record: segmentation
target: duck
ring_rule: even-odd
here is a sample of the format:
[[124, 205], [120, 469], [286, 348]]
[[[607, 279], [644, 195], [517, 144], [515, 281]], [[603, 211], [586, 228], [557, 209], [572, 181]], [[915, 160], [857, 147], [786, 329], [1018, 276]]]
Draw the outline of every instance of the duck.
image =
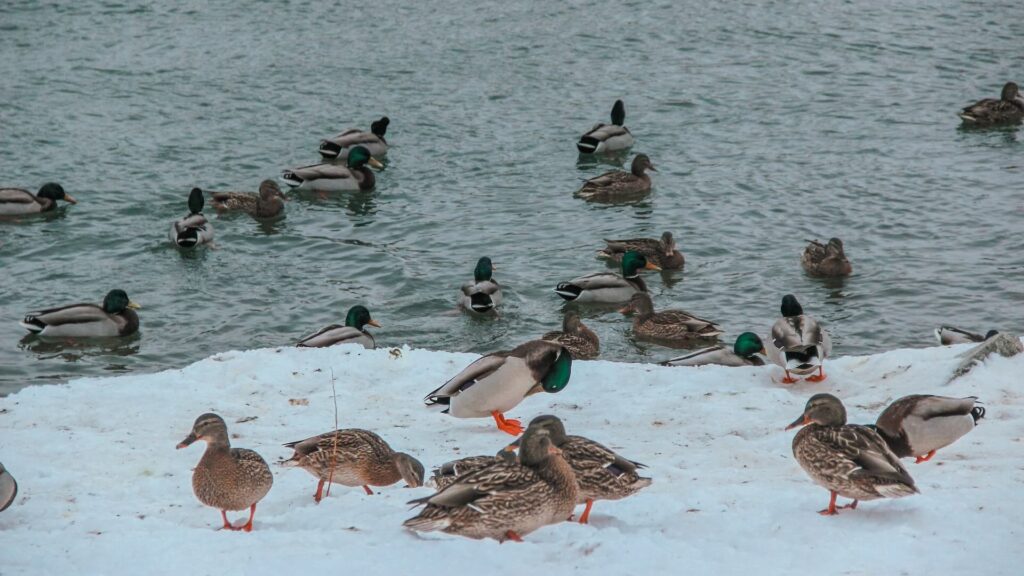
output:
[[460, 477], [453, 483], [431, 495], [410, 501], [411, 506], [425, 506], [418, 514], [402, 523], [407, 529], [419, 532], [439, 531], [475, 539], [491, 538], [503, 542], [507, 540], [522, 541], [523, 537], [544, 526], [565, 521], [572, 513], [577, 501], [578, 490], [575, 475], [546, 430], [527, 428], [522, 440], [518, 462], [501, 461], [476, 472]]
[[89, 303], [74, 304], [61, 307], [29, 312], [19, 324], [33, 334], [43, 337], [70, 337], [95, 338], [128, 336], [136, 333], [140, 325], [139, 318], [135, 311], [142, 307], [129, 299], [125, 291], [121, 289], [114, 289], [107, 293], [101, 306]]
[[364, 146], [374, 158], [381, 158], [387, 155], [388, 145], [385, 136], [390, 120], [386, 115], [377, 120], [372, 122], [369, 132], [353, 128], [348, 129], [333, 137], [322, 141], [319, 148], [319, 152], [323, 158], [345, 160], [353, 146]]
[[[803, 414], [787, 426], [786, 430], [803, 427], [795, 436], [792, 443], [792, 451], [797, 461], [814, 482], [830, 491], [830, 501], [827, 508], [818, 512], [823, 515], [836, 515], [839, 509], [856, 509], [859, 500], [904, 497], [919, 493], [912, 478], [882, 437], [872, 427], [846, 424], [846, 411], [841, 400], [831, 394], [821, 393], [811, 397], [806, 404]], [[851, 499], [852, 503], [836, 508], [836, 495]]]
[[638, 238], [615, 240], [604, 240], [607, 246], [598, 252], [599, 257], [617, 262], [620, 262], [624, 254], [629, 251], [634, 251], [642, 254], [649, 260], [665, 270], [678, 270], [683, 268], [685, 263], [685, 257], [677, 248], [672, 232], [666, 230], [659, 239], [649, 238]]
[[365, 191], [372, 190], [375, 186], [376, 180], [374, 174], [366, 165], [382, 170], [383, 165], [373, 157], [365, 146], [357, 145], [350, 149], [346, 166], [327, 163], [306, 166], [284, 171], [282, 178], [293, 189], [301, 190], [332, 191], [347, 191], [352, 190]]
[[633, 325], [633, 332], [636, 337], [673, 342], [690, 342], [696, 339], [713, 339], [724, 333], [716, 323], [697, 317], [685, 311], [672, 309], [655, 312], [650, 295], [646, 292], [637, 292], [632, 295], [627, 305], [618, 311], [625, 315], [634, 314]]
[[576, 191], [575, 196], [588, 201], [605, 202], [626, 201], [638, 199], [651, 191], [651, 178], [644, 170], [657, 171], [646, 154], [637, 154], [631, 164], [630, 172], [616, 171], [611, 171], [585, 181], [582, 187]]
[[623, 101], [620, 99], [615, 102], [611, 111], [611, 124], [598, 123], [589, 131], [581, 136], [577, 144], [578, 151], [582, 154], [600, 154], [622, 152], [632, 147], [635, 141], [629, 129], [624, 126], [625, 110]]
[[424, 479], [424, 466], [409, 454], [394, 451], [387, 442], [374, 432], [355, 428], [336, 430], [283, 445], [294, 450], [292, 457], [282, 462], [281, 465], [300, 467], [319, 479], [314, 499], [317, 504], [322, 500], [324, 483], [335, 483], [352, 487], [361, 486], [368, 495], [374, 495], [369, 486], [388, 486], [402, 480], [411, 488], [422, 486]]
[[[224, 523], [223, 529], [251, 532], [257, 504], [266, 496], [273, 484], [273, 476], [267, 462], [256, 452], [249, 449], [231, 447], [226, 424], [222, 417], [214, 413], [204, 413], [196, 419], [190, 433], [177, 445], [177, 449], [184, 449], [198, 440], [207, 442], [206, 450], [193, 471], [192, 486], [197, 499], [205, 505], [219, 509]], [[249, 520], [244, 526], [236, 527], [227, 519], [226, 512], [244, 510], [249, 509]]]
[[438, 491], [446, 487], [462, 477], [476, 472], [497, 463], [506, 462], [515, 463], [517, 459], [516, 452], [519, 444], [510, 444], [493, 456], [483, 455], [470, 456], [446, 462], [433, 470], [429, 483]]
[[578, 313], [570, 310], [564, 314], [562, 331], [552, 331], [544, 334], [540, 340], [558, 343], [565, 347], [575, 359], [590, 360], [598, 357], [600, 345], [598, 335], [582, 323]]
[[734, 344], [731, 348], [721, 345], [708, 347], [661, 362], [661, 366], [690, 366], [717, 365], [733, 367], [746, 366], [763, 366], [766, 362], [757, 354], [765, 354], [764, 346], [760, 337], [752, 332], [744, 332], [738, 336]]
[[478, 261], [474, 270], [474, 281], [463, 284], [458, 295], [458, 305], [468, 311], [478, 314], [485, 314], [494, 310], [501, 303], [502, 297], [501, 286], [492, 278], [494, 267], [489, 257], [481, 257]]
[[831, 340], [829, 335], [812, 316], [804, 314], [801, 306], [793, 294], [783, 296], [781, 309], [782, 317], [775, 322], [765, 347], [769, 360], [785, 370], [785, 376], [782, 382], [789, 384], [797, 382], [790, 374], [805, 375], [817, 370], [819, 374], [806, 377], [809, 382], [820, 382], [826, 379], [823, 369], [823, 362], [831, 350]]
[[242, 211], [257, 219], [270, 219], [282, 216], [285, 210], [284, 203], [287, 200], [277, 183], [273, 180], [268, 179], [261, 182], [258, 193], [242, 192], [212, 192], [214, 208], [220, 212], [235, 211]]
[[557, 393], [566, 387], [571, 377], [572, 356], [563, 345], [538, 339], [521, 344], [509, 351], [501, 351], [488, 354], [473, 362], [441, 386], [429, 393], [423, 400], [426, 405], [442, 405], [449, 406], [442, 412], [458, 418], [476, 418], [493, 417], [498, 429], [515, 436], [522, 433], [523, 429], [519, 420], [505, 418], [504, 413], [514, 408], [527, 396], [540, 392]]
[[805, 249], [801, 259], [801, 263], [805, 271], [812, 276], [827, 277], [841, 277], [851, 275], [852, 267], [845, 254], [842, 240], [838, 238], [832, 238], [824, 245], [816, 240], [808, 240], [809, 244]]
[[369, 310], [363, 305], [355, 305], [348, 310], [344, 326], [333, 324], [301, 339], [295, 346], [302, 347], [327, 347], [342, 344], [360, 344], [366, 349], [375, 349], [375, 341], [374, 336], [365, 330], [364, 326], [382, 327], [379, 323], [371, 317]]
[[952, 326], [944, 325], [934, 331], [934, 333], [940, 345], [948, 345], [970, 343], [977, 343], [985, 341], [999, 333], [997, 330], [990, 330], [983, 335], [958, 328]]
[[17, 482], [7, 469], [0, 462], [0, 512], [2, 512], [11, 506], [17, 496], [18, 490]]
[[621, 266], [622, 275], [609, 272], [598, 272], [576, 278], [567, 282], [559, 283], [554, 289], [557, 295], [567, 301], [586, 303], [625, 303], [637, 292], [647, 292], [647, 285], [639, 275], [639, 269], [660, 271], [660, 267], [647, 260], [641, 253], [630, 251], [623, 255]]
[[976, 126], [985, 126], [1020, 122], [1024, 117], [1024, 99], [1021, 95], [1017, 83], [1009, 82], [1003, 86], [1000, 99], [983, 99], [962, 109], [958, 114], [965, 125]]
[[199, 245], [212, 243], [214, 235], [213, 226], [202, 213], [205, 202], [203, 191], [199, 188], [192, 188], [188, 199], [189, 215], [173, 222], [168, 235], [171, 242], [182, 248], [191, 248]]
[[875, 423], [876, 429], [897, 457], [904, 458], [914, 456], [917, 464], [929, 461], [939, 449], [948, 446], [971, 431], [985, 415], [985, 409], [979, 403], [977, 397], [958, 398], [930, 395], [908, 395], [896, 400], [882, 412]]
[[57, 201], [61, 200], [75, 205], [78, 201], [65, 192], [64, 188], [59, 184], [50, 182], [43, 185], [35, 195], [27, 190], [19, 188], [6, 188], [0, 187], [0, 215], [7, 216], [27, 215], [52, 211], [57, 208]]

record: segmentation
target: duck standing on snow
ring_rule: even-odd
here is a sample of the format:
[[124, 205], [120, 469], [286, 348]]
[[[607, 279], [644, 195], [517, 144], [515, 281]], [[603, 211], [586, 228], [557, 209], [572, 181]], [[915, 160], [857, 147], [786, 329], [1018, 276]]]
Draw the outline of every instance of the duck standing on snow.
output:
[[739, 336], [731, 349], [720, 345], [705, 348], [659, 363], [664, 366], [699, 366], [712, 364], [732, 367], [745, 366], [764, 366], [764, 360], [756, 354], [766, 354], [762, 341], [758, 335], [751, 332], [746, 332], [739, 335]]
[[852, 503], [843, 506], [838, 509], [856, 509], [859, 500], [903, 497], [918, 493], [912, 478], [879, 434], [870, 427], [846, 424], [846, 412], [841, 400], [830, 394], [816, 394], [809, 399], [802, 415], [789, 425], [786, 430], [802, 426], [791, 443], [794, 457], [815, 483], [829, 490], [831, 494], [829, 507], [818, 512], [824, 515], [834, 515], [838, 513], [836, 502], [837, 495], [852, 499]]
[[17, 483], [13, 477], [0, 462], [0, 512], [4, 511], [12, 504], [17, 495], [18, 489]]
[[951, 326], [942, 326], [935, 330], [935, 335], [940, 345], [948, 345], [968, 343], [977, 343], [982, 342], [998, 334], [998, 330], [990, 330], [984, 335], [971, 332]]
[[987, 126], [1020, 122], [1024, 117], [1024, 98], [1020, 94], [1018, 85], [1013, 82], [1008, 82], [1003, 87], [1000, 99], [983, 99], [962, 109], [958, 114], [965, 125], [976, 126]]
[[379, 323], [370, 317], [370, 313], [366, 307], [357, 305], [350, 308], [347, 314], [344, 326], [333, 324], [321, 329], [317, 332], [301, 339], [295, 346], [302, 347], [327, 347], [342, 344], [358, 344], [367, 349], [375, 349], [375, 338], [363, 328], [367, 325], [381, 327]]
[[32, 333], [44, 337], [63, 338], [94, 338], [128, 336], [137, 332], [139, 328], [139, 318], [135, 311], [141, 307], [130, 300], [124, 290], [116, 289], [110, 291], [104, 298], [102, 306], [86, 303], [72, 305], [33, 312], [29, 312], [19, 324]]
[[631, 296], [628, 305], [618, 311], [625, 315], [634, 314], [633, 332], [637, 337], [668, 342], [691, 342], [696, 339], [713, 339], [724, 333], [716, 323], [694, 316], [684, 310], [664, 310], [656, 313], [649, 294], [645, 292], [637, 292]]
[[358, 145], [349, 150], [346, 166], [327, 163], [306, 166], [284, 171], [282, 178], [292, 189], [323, 191], [365, 191], [372, 190], [375, 186], [375, 175], [366, 165], [382, 170], [383, 165], [372, 156], [366, 147]]
[[540, 338], [546, 341], [555, 342], [565, 347], [575, 359], [587, 360], [596, 358], [599, 354], [599, 338], [594, 332], [582, 323], [578, 314], [574, 311], [567, 311], [563, 319], [563, 331], [553, 331], [545, 334]]
[[200, 188], [192, 188], [188, 200], [189, 214], [183, 218], [173, 222], [169, 232], [170, 241], [179, 247], [188, 248], [213, 242], [214, 233], [212, 225], [202, 213], [205, 202], [203, 192]]
[[374, 158], [381, 158], [387, 155], [388, 145], [385, 139], [385, 135], [390, 122], [389, 117], [385, 116], [371, 123], [371, 127], [369, 132], [353, 128], [346, 130], [332, 138], [323, 140], [320, 145], [319, 150], [322, 157], [326, 159], [336, 159], [343, 160], [347, 159], [350, 150], [356, 146], [364, 146]]
[[585, 181], [582, 187], [576, 191], [575, 196], [589, 201], [604, 202], [629, 201], [638, 199], [651, 191], [651, 178], [644, 170], [657, 171], [646, 154], [639, 154], [632, 160], [630, 172], [616, 171], [611, 171]]
[[502, 298], [501, 286], [492, 278], [494, 268], [489, 257], [481, 257], [478, 261], [474, 270], [474, 282], [468, 282], [461, 287], [458, 297], [458, 302], [461, 307], [473, 313], [484, 314], [496, 309], [501, 302]]
[[577, 143], [578, 151], [583, 154], [600, 154], [622, 152], [633, 146], [634, 138], [629, 130], [624, 126], [625, 110], [622, 100], [616, 100], [611, 111], [611, 124], [598, 123], [589, 131], [583, 135]]
[[817, 370], [819, 374], [806, 377], [809, 382], [820, 382], [826, 379], [823, 370], [823, 362], [831, 350], [831, 341], [828, 334], [813, 317], [804, 314], [801, 306], [794, 296], [790, 294], [783, 297], [781, 311], [783, 317], [778, 319], [773, 326], [770, 337], [765, 347], [770, 360], [785, 370], [785, 378], [781, 381], [788, 384], [796, 382], [791, 373], [801, 375], [809, 374]]
[[275, 181], [268, 179], [261, 182], [258, 193], [242, 192], [213, 192], [212, 195], [214, 208], [219, 211], [242, 211], [257, 219], [267, 219], [276, 218], [284, 214], [286, 198]]
[[811, 239], [801, 258], [801, 263], [805, 271], [813, 276], [828, 277], [837, 277], [848, 276], [852, 271], [852, 267], [845, 254], [842, 240], [838, 238], [831, 238], [826, 245]]
[[570, 281], [558, 284], [555, 289], [556, 294], [565, 300], [586, 303], [618, 303], [627, 302], [636, 292], [647, 292], [647, 285], [639, 275], [639, 269], [660, 270], [660, 268], [647, 260], [642, 254], [631, 251], [624, 254], [622, 261], [622, 276], [609, 272], [600, 272], [578, 277]]
[[685, 258], [677, 248], [672, 232], [666, 231], [661, 235], [660, 239], [648, 238], [639, 238], [615, 240], [604, 240], [607, 246], [602, 250], [598, 251], [598, 257], [620, 262], [624, 254], [629, 251], [637, 252], [643, 255], [651, 262], [666, 270], [683, 269], [685, 262]]
[[930, 460], [938, 450], [951, 444], [975, 428], [979, 419], [984, 417], [985, 409], [979, 405], [976, 397], [956, 398], [928, 395], [909, 395], [896, 400], [882, 412], [875, 424], [878, 432], [897, 456], [901, 458], [913, 456], [918, 464]]
[[56, 183], [46, 183], [41, 187], [36, 195], [24, 189], [18, 188], [0, 188], [0, 216], [12, 216], [33, 214], [52, 211], [56, 209], [57, 201], [61, 200], [73, 204], [78, 203], [75, 199], [66, 193], [62, 186]]

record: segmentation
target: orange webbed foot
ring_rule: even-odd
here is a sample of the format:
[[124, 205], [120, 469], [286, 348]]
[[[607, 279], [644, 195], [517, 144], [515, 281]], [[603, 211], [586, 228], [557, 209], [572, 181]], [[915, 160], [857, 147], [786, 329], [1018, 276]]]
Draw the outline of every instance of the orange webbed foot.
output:
[[374, 495], [374, 494], [373, 490], [368, 487], [367, 485], [364, 485], [362, 486], [367, 495]]
[[823, 367], [819, 366], [819, 371], [817, 375], [813, 375], [806, 378], [807, 381], [816, 383], [824, 381], [827, 377], [823, 371]]
[[507, 540], [511, 540], [517, 542], [523, 542], [522, 537], [518, 535], [515, 531], [510, 530], [506, 532], [505, 536]]
[[917, 456], [914, 463], [918, 464], [929, 461], [935, 454], [936, 452], [935, 450], [931, 450], [927, 455], [923, 456]]
[[586, 501], [586, 507], [583, 513], [580, 518], [579, 523], [582, 524], [588, 524], [589, 519], [589, 515], [593, 506], [594, 500], [589, 498]]
[[508, 419], [504, 417], [504, 415], [497, 411], [493, 411], [492, 416], [496, 423], [497, 428], [511, 435], [516, 436], [521, 435], [524, 429], [520, 421], [516, 419]]

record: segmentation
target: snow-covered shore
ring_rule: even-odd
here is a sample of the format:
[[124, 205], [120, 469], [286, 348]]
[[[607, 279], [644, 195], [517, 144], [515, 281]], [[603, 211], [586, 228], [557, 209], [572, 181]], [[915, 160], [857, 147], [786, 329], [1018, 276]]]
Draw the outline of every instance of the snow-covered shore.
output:
[[[440, 534], [416, 535], [402, 529], [401, 522], [412, 515], [405, 502], [430, 490], [383, 487], [373, 496], [337, 485], [319, 506], [312, 501], [316, 480], [301, 470], [273, 466], [276, 484], [258, 508], [253, 533], [220, 532], [218, 511], [201, 506], [191, 492], [190, 475], [204, 448], [174, 449], [199, 414], [214, 410], [226, 419], [234, 445], [258, 450], [272, 464], [292, 453], [280, 445], [334, 428], [331, 374], [335, 380], [340, 426], [369, 428], [431, 467], [458, 456], [493, 452], [510, 439], [487, 420], [458, 420], [425, 408], [420, 398], [474, 359], [475, 355], [418, 350], [276, 349], [222, 353], [184, 368], [155, 374], [75, 380], [66, 385], [30, 387], [0, 400], [0, 459], [21, 484], [16, 502], [0, 516], [0, 574], [268, 574], [272, 573], [447, 574], [534, 572], [540, 574], [1020, 574], [1024, 481], [1024, 357], [993, 357], [964, 377], [945, 384], [965, 346], [907, 350], [828, 361], [826, 382], [785, 387], [771, 382], [778, 368], [673, 368], [599, 361], [574, 363], [571, 383], [561, 394], [532, 396], [508, 415], [526, 420], [545, 412], [561, 416], [570, 433], [586, 435], [648, 465], [655, 484], [630, 500], [596, 503], [589, 526], [566, 522], [531, 533], [523, 544], [476, 541]], [[869, 423], [893, 399], [913, 392], [980, 397], [989, 412], [974, 431], [924, 465], [907, 464], [922, 494], [894, 501], [872, 501], [832, 518], [814, 513], [827, 504], [828, 492], [812, 484], [790, 454], [792, 435], [782, 428], [800, 414], [809, 395], [828, 390], [844, 400], [852, 422]]]

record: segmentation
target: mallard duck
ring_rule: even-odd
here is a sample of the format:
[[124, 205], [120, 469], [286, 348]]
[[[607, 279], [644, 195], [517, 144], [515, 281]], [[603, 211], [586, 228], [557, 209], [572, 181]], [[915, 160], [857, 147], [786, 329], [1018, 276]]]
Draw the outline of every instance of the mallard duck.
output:
[[1003, 124], [1019, 122], [1024, 118], [1024, 99], [1021, 95], [1017, 83], [1009, 82], [1003, 86], [1000, 99], [983, 99], [962, 109], [958, 115], [962, 120], [964, 124], [977, 126]]
[[739, 336], [731, 349], [721, 345], [704, 348], [685, 355], [673, 358], [660, 363], [664, 366], [698, 366], [711, 364], [734, 367], [743, 366], [764, 366], [764, 360], [756, 354], [765, 354], [764, 346], [759, 336], [751, 332], [746, 332], [739, 335]]
[[837, 495], [852, 499], [852, 503], [839, 508], [856, 509], [859, 500], [903, 497], [918, 493], [912, 478], [879, 434], [867, 426], [846, 424], [846, 412], [841, 400], [830, 394], [816, 394], [809, 399], [801, 416], [787, 426], [786, 430], [803, 426], [793, 439], [792, 447], [794, 456], [800, 465], [815, 483], [829, 490], [831, 494], [829, 506], [818, 513], [825, 515], [837, 515], [836, 499]]
[[651, 181], [650, 176], [646, 174], [645, 170], [657, 171], [646, 154], [638, 154], [632, 161], [630, 172], [612, 171], [585, 181], [584, 185], [576, 191], [575, 196], [589, 201], [606, 202], [623, 201], [636, 199], [650, 192], [651, 188]]
[[57, 338], [64, 337], [111, 337], [126, 336], [136, 333], [139, 328], [139, 318], [135, 311], [141, 307], [130, 300], [124, 290], [116, 289], [107, 293], [101, 306], [85, 303], [29, 312], [19, 324], [29, 331], [40, 336]]
[[998, 330], [990, 330], [984, 335], [967, 331], [951, 326], [942, 326], [934, 331], [935, 335], [940, 345], [947, 345], [982, 342], [998, 334]]
[[831, 238], [826, 245], [814, 240], [809, 240], [801, 259], [801, 263], [805, 271], [811, 275], [825, 277], [839, 277], [849, 275], [852, 271], [852, 267], [844, 252], [843, 242], [838, 238]]
[[937, 450], [946, 447], [971, 431], [984, 416], [986, 410], [979, 405], [976, 397], [957, 398], [929, 395], [909, 395], [895, 401], [881, 413], [875, 424], [879, 433], [896, 455], [901, 458], [914, 456], [917, 464], [931, 460]]
[[284, 202], [287, 200], [275, 181], [268, 179], [261, 182], [258, 193], [242, 192], [212, 192], [214, 208], [219, 211], [242, 211], [257, 219], [266, 219], [277, 218], [284, 214]]
[[519, 444], [510, 444], [493, 456], [484, 455], [470, 456], [447, 462], [432, 470], [432, 475], [429, 482], [436, 490], [440, 491], [462, 477], [501, 462], [517, 462], [516, 450]]
[[[269, 467], [262, 457], [253, 450], [231, 447], [226, 424], [218, 414], [206, 413], [197, 418], [191, 431], [185, 439], [177, 445], [177, 449], [185, 448], [200, 439], [207, 443], [206, 450], [193, 472], [192, 483], [195, 495], [201, 503], [219, 509], [222, 515], [224, 529], [251, 532], [257, 503], [269, 492], [273, 483], [273, 476]], [[234, 527], [226, 518], [226, 510], [239, 511], [247, 508], [251, 511], [248, 522], [240, 528]]]
[[0, 512], [6, 510], [13, 502], [17, 495], [18, 489], [17, 483], [13, 477], [0, 462]]
[[567, 386], [571, 374], [572, 356], [564, 347], [558, 344], [541, 340], [533, 340], [520, 345], [510, 351], [495, 352], [481, 357], [423, 399], [427, 405], [440, 404], [449, 406], [444, 412], [459, 418], [472, 418], [493, 417], [499, 429], [513, 435], [519, 435], [523, 430], [520, 421], [505, 418], [504, 413], [515, 407], [526, 397], [538, 392], [557, 393]]
[[396, 452], [377, 434], [363, 429], [344, 429], [326, 433], [299, 441], [287, 443], [285, 447], [294, 449], [294, 454], [290, 459], [283, 461], [282, 465], [300, 467], [319, 479], [313, 501], [318, 503], [322, 500], [324, 484], [330, 482], [352, 487], [361, 486], [368, 495], [374, 495], [369, 486], [388, 486], [403, 479], [410, 488], [423, 485], [424, 467], [420, 462], [406, 453]]
[[306, 166], [284, 171], [282, 178], [292, 188], [302, 190], [333, 191], [342, 191], [355, 190], [366, 191], [375, 188], [375, 175], [366, 165], [382, 170], [383, 165], [372, 157], [368, 149], [363, 146], [354, 146], [349, 152], [347, 159], [347, 166], [327, 163]]
[[474, 270], [474, 282], [467, 282], [461, 288], [458, 295], [459, 306], [471, 312], [479, 314], [484, 314], [493, 310], [501, 303], [502, 297], [501, 287], [492, 277], [494, 268], [489, 257], [481, 257], [478, 261]]
[[611, 111], [611, 124], [599, 123], [581, 137], [577, 144], [578, 151], [583, 154], [597, 154], [621, 152], [633, 146], [634, 138], [629, 130], [624, 125], [625, 112], [622, 100], [616, 100]]
[[528, 428], [523, 439], [518, 463], [502, 461], [471, 474], [460, 477], [453, 483], [432, 495], [411, 501], [414, 506], [426, 505], [418, 515], [405, 521], [403, 526], [414, 531], [441, 531], [475, 539], [492, 538], [502, 542], [506, 540], [521, 541], [522, 537], [545, 525], [563, 522], [571, 515], [576, 503], [578, 491], [574, 473], [545, 430]]
[[573, 358], [584, 360], [595, 359], [599, 354], [599, 338], [594, 332], [582, 323], [578, 314], [573, 311], [567, 311], [563, 319], [563, 327], [561, 331], [554, 331], [544, 334], [540, 339], [561, 344], [570, 352]]
[[801, 305], [792, 294], [783, 297], [781, 311], [783, 317], [778, 319], [773, 325], [770, 337], [765, 346], [768, 358], [774, 363], [784, 369], [785, 373], [784, 383], [794, 383], [797, 379], [792, 378], [791, 373], [799, 375], [809, 374], [817, 370], [818, 374], [807, 377], [807, 381], [818, 382], [825, 380], [826, 376], [823, 371], [823, 362], [831, 350], [831, 341], [828, 334], [812, 316], [804, 315]]
[[336, 159], [345, 160], [353, 146], [364, 146], [374, 158], [381, 158], [387, 155], [388, 145], [385, 139], [385, 135], [390, 122], [389, 117], [385, 116], [371, 123], [371, 127], [369, 132], [353, 128], [348, 129], [332, 138], [323, 140], [320, 145], [319, 150], [321, 156], [327, 159]]
[[599, 272], [576, 278], [568, 282], [559, 283], [554, 290], [560, 297], [568, 301], [600, 303], [619, 303], [628, 301], [635, 292], [647, 292], [647, 286], [638, 273], [639, 269], [660, 270], [660, 268], [647, 260], [643, 255], [636, 252], [630, 251], [625, 254], [622, 259], [622, 276], [609, 272]]
[[380, 328], [382, 326], [372, 318], [367, 308], [359, 304], [350, 308], [347, 314], [344, 326], [334, 324], [326, 327], [302, 339], [296, 345], [300, 347], [327, 347], [340, 344], [359, 344], [368, 349], [375, 349], [375, 338], [363, 328], [368, 325]]
[[25, 215], [51, 211], [56, 209], [58, 199], [76, 205], [76, 200], [65, 192], [62, 186], [56, 183], [46, 183], [41, 187], [36, 196], [24, 189], [18, 188], [0, 188], [0, 215]]
[[616, 262], [620, 262], [624, 254], [629, 251], [634, 251], [643, 255], [650, 261], [667, 270], [672, 269], [683, 269], [685, 262], [685, 258], [677, 248], [672, 232], [664, 231], [660, 239], [646, 238], [639, 238], [615, 240], [603, 240], [608, 245], [602, 250], [598, 251], [598, 257], [612, 260]]
[[206, 219], [202, 212], [205, 202], [203, 192], [200, 188], [192, 188], [188, 200], [189, 214], [181, 219], [173, 222], [168, 235], [172, 243], [180, 247], [189, 248], [202, 244], [212, 242], [214, 235], [212, 224]]
[[716, 323], [694, 316], [683, 310], [666, 310], [655, 312], [650, 295], [645, 292], [638, 292], [632, 295], [627, 306], [619, 310], [623, 315], [634, 314], [633, 325], [634, 336], [650, 339], [680, 342], [691, 342], [696, 339], [713, 339], [724, 333]]

